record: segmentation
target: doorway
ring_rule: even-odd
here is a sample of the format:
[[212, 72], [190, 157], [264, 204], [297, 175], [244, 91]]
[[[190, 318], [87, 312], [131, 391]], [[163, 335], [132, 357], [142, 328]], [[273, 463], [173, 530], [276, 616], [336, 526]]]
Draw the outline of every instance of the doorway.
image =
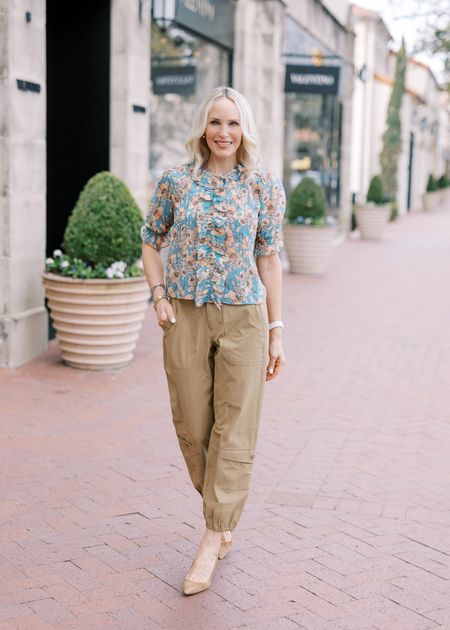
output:
[[83, 187], [91, 176], [100, 171], [109, 169], [110, 85], [110, 0], [80, 1], [69, 6], [60, 0], [47, 0], [47, 22], [46, 45], [47, 73], [47, 255], [51, 255], [54, 249], [60, 247], [69, 216]]

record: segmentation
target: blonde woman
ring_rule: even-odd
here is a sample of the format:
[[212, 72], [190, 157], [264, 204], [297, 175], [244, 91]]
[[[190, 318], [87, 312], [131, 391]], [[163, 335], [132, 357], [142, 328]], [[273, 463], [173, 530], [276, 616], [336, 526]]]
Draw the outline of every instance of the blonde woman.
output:
[[[198, 552], [184, 581], [183, 590], [186, 596], [209, 588], [217, 561], [225, 556], [232, 544], [231, 534], [238, 522], [248, 495], [257, 436], [264, 384], [278, 375], [285, 361], [282, 345], [281, 297], [282, 275], [279, 255], [281, 228], [285, 207], [284, 187], [273, 174], [259, 167], [253, 117], [247, 101], [240, 93], [230, 87], [218, 87], [203, 100], [197, 112], [186, 145], [190, 162], [163, 173], [154, 192], [141, 234], [143, 263], [159, 325], [163, 330], [163, 354], [175, 431], [192, 483], [202, 497], [206, 528]], [[170, 244], [165, 277], [159, 249]]]

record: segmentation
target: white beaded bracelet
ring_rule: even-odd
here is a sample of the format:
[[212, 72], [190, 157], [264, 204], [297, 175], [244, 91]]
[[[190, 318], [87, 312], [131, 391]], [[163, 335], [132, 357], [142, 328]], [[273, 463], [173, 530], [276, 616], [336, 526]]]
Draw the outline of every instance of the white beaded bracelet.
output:
[[268, 328], [270, 330], [277, 327], [284, 328], [284, 325], [282, 321], [276, 321], [269, 323]]

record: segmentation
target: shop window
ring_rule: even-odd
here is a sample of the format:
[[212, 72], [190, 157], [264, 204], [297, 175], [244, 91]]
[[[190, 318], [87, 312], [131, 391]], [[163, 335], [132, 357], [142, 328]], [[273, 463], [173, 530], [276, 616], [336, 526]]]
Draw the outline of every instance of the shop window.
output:
[[[308, 86], [286, 85], [285, 122], [284, 182], [287, 193], [306, 176], [311, 177], [322, 186], [326, 196], [329, 214], [337, 218], [340, 201], [340, 159], [342, 112], [341, 88], [339, 86], [340, 79], [336, 77], [336, 89], [332, 91], [312, 83]], [[298, 68], [299, 73], [325, 73], [324, 81], [337, 67], [342, 74], [342, 58], [293, 19], [287, 16], [285, 26], [283, 54], [287, 68], [292, 65]], [[324, 22], [324, 29], [329, 27], [329, 43], [333, 44], [334, 38], [336, 47], [343, 44], [343, 36], [337, 25]], [[322, 11], [319, 16], [324, 19]]]
[[340, 158], [341, 124], [341, 107], [338, 97], [333, 95], [311, 94], [298, 94], [288, 93], [286, 97], [286, 124], [284, 178], [285, 190], [289, 191], [306, 176], [311, 177], [323, 187], [331, 214], [336, 216], [340, 201]]
[[[216, 86], [229, 84], [230, 52], [193, 34], [173, 25], [162, 28], [152, 21], [151, 32], [151, 61], [153, 78], [150, 96], [150, 150], [149, 165], [151, 184], [153, 186], [164, 170], [184, 162], [186, 158], [185, 143], [195, 111], [203, 97]], [[180, 76], [186, 75], [186, 86], [181, 88], [163, 88], [161, 93], [155, 94], [155, 77], [157, 73], [164, 74], [164, 69], [175, 72], [178, 67]]]

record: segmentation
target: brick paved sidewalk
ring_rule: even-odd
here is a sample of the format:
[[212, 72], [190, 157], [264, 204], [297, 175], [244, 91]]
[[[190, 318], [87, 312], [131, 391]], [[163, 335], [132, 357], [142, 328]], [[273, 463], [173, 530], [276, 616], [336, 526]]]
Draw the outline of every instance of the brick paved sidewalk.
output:
[[322, 279], [285, 275], [285, 333], [288, 362], [283, 377], [267, 386], [250, 499], [235, 535], [234, 549], [218, 567], [211, 590], [186, 599], [180, 592], [183, 577], [190, 565], [203, 527], [200, 499], [189, 483], [171, 423], [158, 331], [150, 308], [134, 361], [124, 371], [93, 374], [62, 366], [55, 341], [41, 358], [15, 371], [0, 371], [1, 406], [0, 441], [0, 629], [134, 630], [167, 629], [341, 630], [421, 630], [450, 626], [450, 207], [430, 214], [416, 213], [389, 225], [384, 243], [367, 243], [353, 237], [335, 248], [329, 275]]

